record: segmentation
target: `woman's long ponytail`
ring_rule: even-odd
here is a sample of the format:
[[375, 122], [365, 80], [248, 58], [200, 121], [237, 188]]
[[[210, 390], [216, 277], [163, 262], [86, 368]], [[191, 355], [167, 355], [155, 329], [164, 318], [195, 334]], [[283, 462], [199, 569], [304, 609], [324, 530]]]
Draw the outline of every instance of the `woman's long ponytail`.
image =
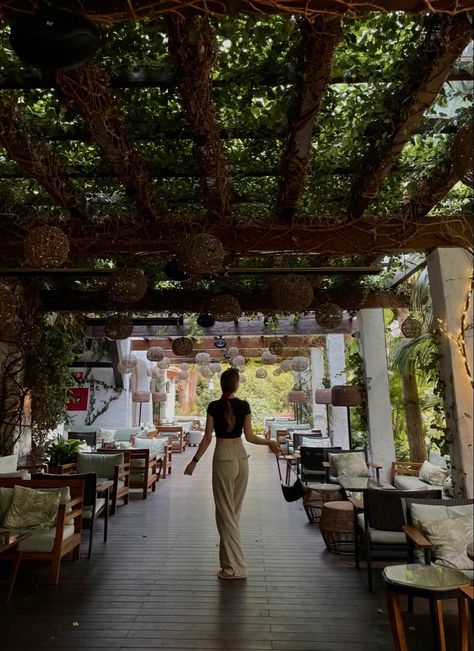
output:
[[235, 417], [231, 403], [227, 396], [233, 393], [237, 390], [239, 382], [239, 373], [237, 369], [231, 368], [223, 372], [220, 379], [221, 388], [223, 393], [221, 399], [223, 402], [224, 409], [223, 410], [228, 432], [232, 431], [235, 425]]

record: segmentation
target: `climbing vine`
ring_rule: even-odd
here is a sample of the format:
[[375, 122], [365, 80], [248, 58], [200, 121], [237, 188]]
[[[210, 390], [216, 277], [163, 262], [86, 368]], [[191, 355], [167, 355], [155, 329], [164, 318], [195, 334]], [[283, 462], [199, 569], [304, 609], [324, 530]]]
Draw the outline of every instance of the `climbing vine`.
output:
[[[77, 384], [81, 387], [85, 385], [89, 386], [89, 399], [87, 413], [85, 419], [84, 424], [88, 426], [93, 424], [97, 418], [106, 412], [112, 402], [118, 399], [122, 393], [123, 389], [107, 383], [105, 381], [95, 378], [90, 368], [88, 369], [82, 379], [78, 380]], [[106, 392], [107, 398], [100, 400], [97, 405], [96, 391], [101, 390]]]

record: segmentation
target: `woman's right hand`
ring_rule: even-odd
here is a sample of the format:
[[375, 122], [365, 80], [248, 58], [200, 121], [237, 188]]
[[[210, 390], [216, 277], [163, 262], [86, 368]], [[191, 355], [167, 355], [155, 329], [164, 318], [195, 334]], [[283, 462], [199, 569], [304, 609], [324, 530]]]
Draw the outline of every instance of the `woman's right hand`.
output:
[[196, 466], [196, 463], [192, 461], [185, 467], [184, 474], [187, 475], [191, 476]]
[[280, 446], [277, 441], [272, 440], [268, 440], [267, 444], [271, 451], [272, 452], [277, 456], [280, 454], [281, 450]]

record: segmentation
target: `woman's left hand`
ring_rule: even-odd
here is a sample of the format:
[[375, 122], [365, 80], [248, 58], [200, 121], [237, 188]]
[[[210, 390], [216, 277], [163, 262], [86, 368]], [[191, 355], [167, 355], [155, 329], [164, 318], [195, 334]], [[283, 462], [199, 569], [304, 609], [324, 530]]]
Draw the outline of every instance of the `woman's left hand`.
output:
[[186, 475], [187, 475], [191, 476], [196, 466], [196, 463], [192, 461], [186, 466], [184, 473]]

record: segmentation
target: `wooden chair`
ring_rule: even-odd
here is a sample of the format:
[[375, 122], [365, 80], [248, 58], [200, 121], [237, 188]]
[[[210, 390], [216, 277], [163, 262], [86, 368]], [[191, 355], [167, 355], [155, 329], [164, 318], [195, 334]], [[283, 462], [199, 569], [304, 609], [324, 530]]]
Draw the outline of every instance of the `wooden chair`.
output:
[[394, 461], [391, 465], [391, 478], [390, 482], [393, 486], [396, 475], [413, 476], [418, 476], [422, 463], [406, 461]]
[[139, 449], [124, 452], [125, 461], [130, 463], [130, 474], [129, 489], [142, 489], [143, 499], [147, 499], [148, 489], [154, 492], [161, 473], [162, 465], [162, 459], [157, 459], [156, 455], [151, 453], [149, 449]]
[[167, 426], [163, 425], [161, 426], [157, 426], [156, 429], [159, 437], [172, 437], [172, 451], [181, 453], [185, 451], [187, 442], [187, 438], [186, 433], [183, 432], [183, 428], [178, 426]]
[[[276, 429], [276, 441], [280, 446], [284, 454], [289, 454], [290, 452], [289, 448], [288, 431], [287, 429]], [[271, 452], [270, 448], [268, 448], [268, 451]]]
[[[34, 489], [51, 489], [69, 486], [71, 496], [70, 500], [59, 505], [55, 528], [54, 538], [51, 551], [35, 551], [35, 536], [43, 537], [46, 530], [42, 529], [33, 530], [33, 535], [18, 546], [24, 560], [30, 560], [51, 561], [50, 583], [58, 584], [62, 557], [71, 552], [73, 560], [79, 560], [82, 524], [84, 480], [64, 476], [60, 478], [44, 480], [21, 480], [17, 478], [0, 478], [0, 486], [12, 488], [16, 485]], [[65, 526], [70, 524], [74, 527], [73, 532], [64, 539]], [[44, 547], [44, 541], [40, 540], [38, 547]], [[9, 559], [8, 551], [1, 557]]]
[[[130, 473], [130, 463], [125, 461], [123, 452], [117, 452], [117, 450], [104, 450], [100, 453], [78, 453], [76, 471], [81, 472], [95, 472], [97, 476], [108, 479], [113, 481], [113, 487], [111, 493], [111, 503], [110, 510], [111, 514], [115, 515], [117, 510], [118, 500], [123, 499], [124, 505], [128, 504], [128, 500]], [[109, 455], [116, 455], [115, 459], [108, 463], [102, 458]]]
[[340, 447], [322, 448], [300, 446], [301, 464], [301, 475], [302, 481], [308, 484], [308, 482], [317, 482], [326, 480], [326, 471], [324, 464], [327, 460], [329, 453], [337, 451], [341, 449]]

